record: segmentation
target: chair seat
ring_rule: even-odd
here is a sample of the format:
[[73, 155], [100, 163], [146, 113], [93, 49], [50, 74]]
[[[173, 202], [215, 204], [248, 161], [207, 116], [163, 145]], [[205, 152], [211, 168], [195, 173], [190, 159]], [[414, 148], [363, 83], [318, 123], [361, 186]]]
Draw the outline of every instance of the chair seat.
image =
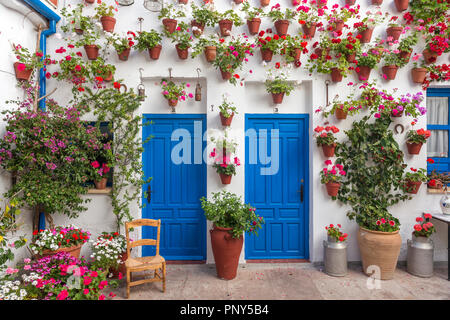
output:
[[163, 262], [164, 264], [165, 260], [162, 256], [158, 255], [155, 256], [139, 257], [128, 258], [125, 262], [125, 264], [126, 268], [130, 268], [130, 269], [146, 267], [153, 268], [151, 267], [158, 268]]

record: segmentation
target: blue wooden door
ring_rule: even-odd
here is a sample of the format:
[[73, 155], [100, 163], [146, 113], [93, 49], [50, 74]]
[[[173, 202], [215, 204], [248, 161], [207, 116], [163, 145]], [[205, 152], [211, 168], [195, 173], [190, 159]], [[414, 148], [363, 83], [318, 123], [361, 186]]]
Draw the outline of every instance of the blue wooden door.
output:
[[[206, 195], [206, 166], [203, 160], [202, 151], [205, 146], [202, 138], [205, 131], [205, 115], [188, 115], [184, 114], [164, 115], [153, 115], [144, 115], [144, 121], [152, 120], [152, 124], [144, 127], [143, 132], [144, 141], [149, 135], [153, 138], [144, 144], [143, 163], [143, 169], [146, 177], [152, 177], [152, 182], [143, 186], [143, 191], [151, 191], [150, 197], [143, 196], [143, 201], [146, 205], [142, 212], [142, 218], [161, 219], [160, 254], [168, 260], [206, 260], [206, 221], [198, 199]], [[149, 227], [143, 230], [143, 238], [155, 238], [154, 228]], [[143, 247], [143, 256], [154, 255], [154, 247]], [[180, 148], [183, 144], [186, 148]]]
[[308, 115], [246, 114], [246, 163], [245, 167], [246, 179], [246, 202], [257, 208], [256, 212], [265, 218], [265, 223], [257, 236], [247, 236], [245, 242], [246, 259], [309, 259], [308, 232], [309, 228], [308, 207]]

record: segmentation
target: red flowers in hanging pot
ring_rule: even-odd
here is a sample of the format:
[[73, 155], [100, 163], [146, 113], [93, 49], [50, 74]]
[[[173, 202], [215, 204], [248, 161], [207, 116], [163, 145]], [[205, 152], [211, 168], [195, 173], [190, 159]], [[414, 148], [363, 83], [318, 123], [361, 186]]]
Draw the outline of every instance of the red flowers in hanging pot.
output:
[[410, 130], [406, 136], [407, 142], [408, 153], [414, 155], [419, 154], [422, 146], [427, 140], [431, 135], [431, 131], [427, 130], [425, 130], [421, 128], [422, 129], [414, 130]]
[[27, 69], [27, 67], [24, 63], [16, 62], [14, 64], [15, 76], [16, 74], [16, 79], [21, 80], [29, 81], [31, 74], [33, 70], [31, 69]]
[[427, 180], [426, 170], [424, 168], [416, 169], [412, 167], [410, 168], [411, 172], [407, 172], [405, 175], [405, 184], [404, 186], [406, 190], [406, 192], [413, 194], [417, 194], [418, 191], [423, 182], [426, 182]]
[[324, 168], [320, 173], [321, 177], [321, 184], [325, 184], [328, 195], [335, 198], [338, 194], [340, 188], [341, 182], [342, 177], [346, 175], [346, 172], [341, 164], [337, 164], [333, 165], [331, 160], [326, 160], [325, 163], [328, 166], [332, 165], [331, 169], [328, 167]]
[[131, 53], [131, 48], [127, 48], [129, 49], [124, 49], [121, 53], [117, 52], [119, 60], [123, 61], [127, 61], [129, 57], [130, 51]]
[[266, 62], [268, 62], [272, 61], [273, 53], [270, 49], [265, 49], [261, 48], [261, 52], [262, 60]]
[[361, 35], [360, 39], [360, 43], [369, 43], [371, 40], [374, 28], [367, 28], [362, 31], [359, 32], [359, 35]]
[[426, 63], [429, 64], [436, 62], [437, 58], [440, 55], [436, 52], [432, 51], [428, 49], [426, 49], [422, 52], [423, 54], [423, 56]]
[[314, 130], [315, 132], [319, 134], [316, 138], [316, 142], [317, 146], [321, 146], [325, 157], [333, 157], [335, 152], [336, 145], [336, 137], [333, 135], [339, 132], [338, 128], [334, 126], [328, 126], [324, 127], [320, 126], [317, 126]]

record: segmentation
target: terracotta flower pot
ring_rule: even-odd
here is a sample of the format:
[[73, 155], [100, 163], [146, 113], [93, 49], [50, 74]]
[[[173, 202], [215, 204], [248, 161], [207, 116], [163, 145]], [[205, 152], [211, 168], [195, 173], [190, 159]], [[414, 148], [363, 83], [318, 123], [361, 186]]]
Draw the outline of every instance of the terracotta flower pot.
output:
[[412, 52], [413, 51], [400, 51], [398, 55], [399, 55], [399, 57], [407, 62], [409, 62]]
[[164, 26], [169, 33], [173, 33], [175, 31], [178, 21], [176, 19], [172, 19], [166, 18], [162, 20], [162, 22]]
[[332, 197], [336, 197], [339, 191], [340, 187], [340, 183], [334, 182], [329, 182], [325, 184], [328, 195]]
[[260, 26], [261, 22], [261, 19], [259, 18], [254, 18], [250, 20], [247, 20], [247, 26], [250, 34], [253, 35], [257, 34], [259, 31]]
[[412, 79], [414, 83], [418, 83], [422, 84], [424, 81], [426, 77], [426, 75], [428, 71], [426, 68], [412, 68], [411, 71]]
[[96, 0], [85, 0], [86, 3], [93, 4], [95, 1]]
[[183, 49], [179, 47], [179, 44], [178, 44], [176, 45], [175, 45], [177, 52], [179, 58], [183, 60], [186, 60], [188, 57], [188, 48]]
[[160, 44], [152, 48], [149, 48], [148, 50], [150, 58], [154, 60], [158, 60], [160, 55], [160, 53], [162, 49], [162, 45]]
[[222, 113], [220, 113], [220, 117], [222, 126], [224, 126], [229, 127], [231, 124], [233, 119], [234, 113], [235, 112], [233, 112], [230, 117], [227, 118], [222, 115]]
[[77, 35], [81, 35], [85, 32], [84, 31], [83, 29], [75, 28], [74, 29], [74, 30]]
[[412, 143], [406, 142], [407, 148], [408, 149], [408, 153], [414, 155], [420, 154], [421, 149], [422, 145], [422, 143]]
[[217, 50], [216, 46], [206, 46], [204, 50], [206, 60], [208, 61], [206, 62], [213, 62], [215, 60], [216, 56]]
[[234, 3], [238, 4], [242, 4], [244, 0], [233, 0], [234, 2]]
[[332, 68], [331, 71], [331, 80], [334, 82], [341, 82], [343, 78], [343, 76], [338, 68]]
[[325, 157], [333, 157], [335, 153], [336, 143], [335, 143], [331, 145], [325, 145], [327, 144], [322, 145], [322, 147], [323, 153]]
[[114, 32], [114, 28], [116, 23], [116, 19], [114, 17], [104, 16], [100, 18], [100, 20], [102, 24], [103, 30], [109, 32]]
[[266, 62], [270, 62], [271, 61], [273, 56], [273, 52], [269, 49], [262, 49], [261, 47], [261, 52], [262, 60]]
[[345, 0], [345, 3], [350, 6], [354, 5], [356, 1], [357, 0]]
[[176, 99], [168, 99], [168, 105], [171, 107], [176, 107], [178, 102], [178, 100]]
[[407, 180], [406, 183], [406, 188], [407, 192], [413, 194], [417, 194], [418, 190], [419, 190], [421, 185], [422, 185], [422, 182], [418, 181], [413, 181]]
[[327, 48], [325, 50], [321, 48], [316, 48], [314, 51], [315, 54], [319, 57], [321, 57], [323, 55], [329, 55], [330, 50], [331, 49]]
[[87, 56], [89, 60], [95, 60], [98, 58], [99, 52], [99, 47], [96, 45], [85, 45], [84, 48]]
[[43, 257], [53, 255], [60, 252], [65, 252], [78, 259], [79, 257], [80, 259], [81, 246], [82, 248], [83, 244], [79, 244], [69, 247], [61, 247], [56, 250], [43, 250], [42, 254], [41, 255], [37, 255], [38, 260], [39, 259]]
[[359, 72], [357, 72], [358, 76], [358, 79], [361, 81], [365, 81], [369, 79], [370, 75], [372, 69], [367, 66], [360, 66], [359, 68]]
[[260, 0], [260, 6], [263, 7], [268, 6], [270, 4], [270, 0]]
[[272, 94], [273, 103], [276, 104], [281, 104], [283, 102], [284, 94], [286, 93], [282, 92], [280, 93], [272, 93], [271, 96]]
[[123, 61], [127, 61], [129, 57], [130, 51], [131, 53], [131, 48], [130, 48], [123, 50], [121, 53], [117, 52], [119, 60]]
[[316, 28], [316, 23], [314, 21], [309, 27], [305, 24], [302, 24], [302, 29], [305, 35], [309, 38], [313, 38], [315, 36]]
[[359, 32], [359, 33], [361, 36], [360, 43], [369, 43], [371, 40], [374, 28], [368, 28], [364, 30]]
[[289, 26], [289, 21], [287, 20], [276, 20], [274, 24], [278, 35], [280, 36], [284, 36], [287, 35], [288, 30]]
[[360, 251], [363, 268], [363, 272], [370, 276], [374, 273], [374, 268], [379, 268], [381, 280], [388, 280], [393, 278], [402, 242], [401, 237], [398, 230], [394, 232], [383, 232], [370, 230], [360, 227], [358, 232], [357, 239]]
[[233, 228], [222, 228], [214, 225], [213, 229], [210, 232], [212, 249], [216, 267], [217, 276], [222, 279], [231, 280], [236, 277], [239, 262], [239, 258], [243, 247], [243, 236], [237, 239], [232, 238], [232, 236], [229, 232]]
[[118, 268], [111, 268], [109, 271], [113, 274], [113, 278], [118, 278], [120, 273], [125, 276], [126, 272], [125, 262], [128, 258], [127, 252], [125, 251], [119, 256], [119, 260], [123, 263], [119, 264]]
[[340, 20], [336, 20], [332, 26], [332, 31], [338, 32], [336, 31], [342, 31], [344, 26], [344, 21]]
[[383, 2], [383, 0], [371, 0], [372, 5], [381, 5]]
[[14, 67], [16, 78], [16, 79], [21, 80], [29, 81], [31, 74], [33, 70], [31, 69], [29, 69], [19, 70], [18, 65], [19, 67], [20, 62], [16, 62], [14, 63]]
[[423, 56], [426, 63], [428, 64], [436, 62], [438, 55], [437, 53], [429, 50], [430, 49], [426, 49], [422, 52], [423, 54]]
[[193, 27], [193, 33], [195, 36], [199, 36], [203, 33], [205, 26], [203, 23], [200, 23], [195, 20], [192, 20], [191, 22], [191, 26], [197, 28], [195, 31]]
[[106, 189], [107, 179], [108, 178], [102, 178], [102, 179], [98, 181], [94, 181], [95, 187], [95, 188], [100, 190], [105, 189]]
[[395, 4], [396, 7], [399, 12], [407, 10], [409, 5], [409, 0], [394, 0]]
[[178, 3], [181, 4], [187, 4], [188, 2], [188, 0], [178, 0]]
[[228, 19], [224, 19], [219, 21], [219, 25], [221, 36], [229, 36], [231, 33], [232, 27], [234, 22]]
[[108, 82], [109, 82], [113, 79], [113, 75], [112, 71], [110, 71], [107, 73], [102, 75], [103, 79], [103, 81]]
[[387, 35], [388, 37], [393, 37], [393, 40], [398, 40], [403, 30], [403, 27], [390, 27], [386, 29]]
[[222, 184], [229, 184], [231, 183], [232, 175], [228, 175], [220, 173], [219, 174]]
[[348, 112], [347, 112], [340, 108], [337, 108], [335, 111], [335, 113], [336, 119], [341, 120], [345, 120], [347, 117]]
[[384, 66], [382, 67], [382, 71], [386, 76], [388, 81], [389, 80], [394, 80], [396, 76], [398, 70], [398, 66], [394, 65], [390, 65], [388, 66]]
[[346, 56], [346, 60], [351, 63], [354, 62], [354, 61], [356, 57], [356, 53], [352, 53], [354, 54], [347, 54]]
[[227, 71], [225, 71], [221, 69], [220, 72], [221, 70], [221, 75], [223, 80], [228, 80], [230, 79], [232, 75], [231, 72]]
[[300, 48], [293, 48], [293, 51], [291, 53], [291, 57], [296, 61], [300, 60], [301, 52], [302, 54], [302, 49]]

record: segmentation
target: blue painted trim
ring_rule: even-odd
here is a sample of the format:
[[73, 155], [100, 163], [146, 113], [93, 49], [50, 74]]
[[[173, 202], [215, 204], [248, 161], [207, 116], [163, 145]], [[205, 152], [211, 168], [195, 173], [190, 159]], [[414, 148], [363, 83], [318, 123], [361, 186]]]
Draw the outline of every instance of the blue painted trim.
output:
[[[310, 253], [309, 249], [310, 241], [309, 235], [310, 213], [310, 188], [309, 155], [309, 128], [310, 124], [309, 120], [310, 118], [309, 114], [263, 114], [247, 113], [245, 116], [245, 130], [249, 129], [249, 120], [257, 118], [268, 119], [305, 119], [305, 124], [303, 132], [304, 140], [304, 152], [302, 153], [304, 166], [304, 178], [305, 192], [304, 196], [305, 210], [304, 232], [305, 246], [305, 256], [300, 259], [309, 259]], [[284, 256], [273, 256], [269, 257], [258, 257], [252, 259], [290, 259], [290, 257]], [[247, 202], [248, 197], [247, 178], [245, 178], [245, 198]], [[248, 157], [248, 150], [246, 144], [245, 146], [246, 161]], [[247, 257], [247, 249], [245, 249], [245, 260], [252, 260]], [[245, 140], [245, 144], [247, 143], [247, 137]]]

